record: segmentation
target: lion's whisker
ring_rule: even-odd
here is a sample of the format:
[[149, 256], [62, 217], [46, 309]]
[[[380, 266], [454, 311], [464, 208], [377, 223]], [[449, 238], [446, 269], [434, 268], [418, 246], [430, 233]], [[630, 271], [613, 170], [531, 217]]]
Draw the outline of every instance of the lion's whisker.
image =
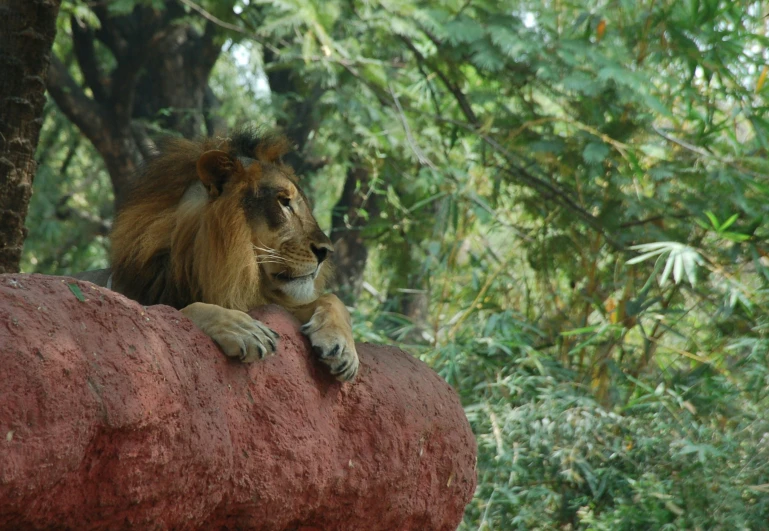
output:
[[283, 257], [267, 255], [263, 256], [256, 255], [257, 260], [271, 260], [279, 262], [288, 263], [289, 261]]
[[[276, 251], [273, 249], [260, 247], [256, 245], [252, 244], [252, 248], [256, 251], [261, 251], [265, 253], [267, 257], [285, 261], [285, 258], [278, 255]], [[258, 255], [257, 256], [258, 258], [262, 258]]]
[[262, 246], [261, 247], [252, 243], [252, 246], [256, 249], [261, 250], [268, 253], [277, 254], [276, 250], [265, 245], [257, 238], [258, 243]]
[[272, 254], [276, 255], [278, 254], [277, 251], [276, 251], [272, 249], [264, 248], [253, 245], [251, 246], [256, 250], [262, 251], [268, 254]]

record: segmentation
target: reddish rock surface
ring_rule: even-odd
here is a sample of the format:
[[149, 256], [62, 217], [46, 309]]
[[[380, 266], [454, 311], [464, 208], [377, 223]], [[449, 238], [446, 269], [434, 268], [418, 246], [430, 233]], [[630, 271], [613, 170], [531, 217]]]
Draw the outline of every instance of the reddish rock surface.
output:
[[[145, 308], [111, 291], [72, 278], [0, 274], [0, 529], [106, 529], [417, 530], [455, 529], [475, 488], [475, 442], [455, 392], [426, 365], [397, 349], [358, 344], [362, 370], [355, 384], [338, 384], [314, 358], [294, 319], [278, 307], [263, 308], [254, 314], [282, 335], [278, 355], [249, 366], [227, 360], [211, 341], [176, 310], [163, 306]], [[86, 300], [82, 302], [68, 285], [78, 285]]]

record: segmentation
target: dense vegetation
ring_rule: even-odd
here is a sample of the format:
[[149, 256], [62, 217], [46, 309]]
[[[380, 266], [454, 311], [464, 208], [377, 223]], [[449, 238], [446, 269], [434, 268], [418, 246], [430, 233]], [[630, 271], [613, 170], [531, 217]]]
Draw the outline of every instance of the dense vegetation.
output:
[[[769, 213], [769, 122], [766, 118], [767, 9], [762, 2], [725, 0], [562, 0], [214, 1], [115, 0], [98, 18], [85, 1], [63, 2], [55, 53], [87, 96], [97, 99], [98, 88], [73, 46], [73, 32], [96, 31], [111, 17], [128, 17], [140, 10], [181, 11], [169, 24], [213, 32], [222, 51], [207, 81], [219, 104], [206, 109], [206, 122], [279, 124], [297, 137], [301, 164], [320, 221], [339, 239], [351, 233], [361, 270], [338, 280], [354, 310], [359, 339], [402, 345], [428, 362], [460, 393], [479, 444], [479, 486], [461, 529], [765, 529], [769, 523], [769, 318], [769, 248], [766, 218]], [[38, 152], [39, 167], [30, 213], [23, 271], [62, 273], [105, 266], [115, 179], [90, 141], [50, 101]], [[132, 116], [150, 137], [163, 130], [188, 134], [169, 119], [189, 109], [164, 106]], [[106, 46], [97, 46], [94, 56], [105, 73], [121, 62]]]

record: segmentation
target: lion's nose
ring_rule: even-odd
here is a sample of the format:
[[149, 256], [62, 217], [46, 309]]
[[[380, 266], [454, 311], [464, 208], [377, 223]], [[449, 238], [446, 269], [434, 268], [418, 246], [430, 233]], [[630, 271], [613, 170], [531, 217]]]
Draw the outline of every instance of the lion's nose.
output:
[[311, 250], [318, 260], [318, 264], [320, 264], [328, 258], [329, 254], [333, 253], [333, 247], [329, 244], [321, 243], [319, 244], [311, 244]]

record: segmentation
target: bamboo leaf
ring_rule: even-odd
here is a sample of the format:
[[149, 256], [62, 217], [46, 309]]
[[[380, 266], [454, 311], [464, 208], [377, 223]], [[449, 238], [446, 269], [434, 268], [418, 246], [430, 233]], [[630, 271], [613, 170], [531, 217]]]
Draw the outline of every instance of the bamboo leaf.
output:
[[79, 301], [84, 302], [86, 301], [86, 299], [80, 288], [77, 284], [73, 283], [69, 283], [68, 286], [70, 290], [75, 296]]

